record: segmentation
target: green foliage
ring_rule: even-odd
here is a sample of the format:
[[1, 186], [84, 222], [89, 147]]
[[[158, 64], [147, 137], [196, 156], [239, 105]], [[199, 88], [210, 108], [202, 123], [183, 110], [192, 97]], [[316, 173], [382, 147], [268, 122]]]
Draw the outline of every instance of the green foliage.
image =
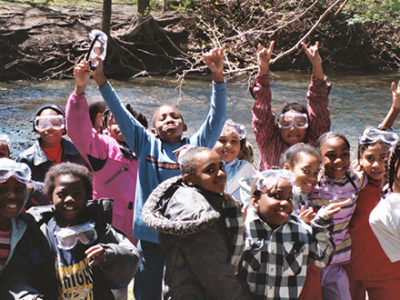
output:
[[400, 19], [399, 15], [400, 9], [400, 0], [350, 0], [344, 12], [349, 16], [348, 24], [351, 25], [358, 23], [383, 23], [397, 26], [400, 25]]

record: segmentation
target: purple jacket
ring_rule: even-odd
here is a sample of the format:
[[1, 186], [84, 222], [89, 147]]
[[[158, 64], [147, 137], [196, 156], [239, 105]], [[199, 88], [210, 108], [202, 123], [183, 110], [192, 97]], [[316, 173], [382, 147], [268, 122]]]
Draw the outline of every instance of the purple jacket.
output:
[[72, 93], [69, 98], [66, 108], [66, 123], [67, 133], [80, 153], [89, 164], [93, 173], [93, 199], [110, 198], [114, 199], [113, 210], [113, 218], [112, 225], [125, 233], [132, 242], [133, 240], [132, 236], [133, 220], [133, 212], [137, 177], [138, 161], [137, 159], [126, 158], [121, 152], [119, 144], [115, 139], [105, 134], [100, 134], [95, 131], [92, 126], [89, 115], [89, 108], [84, 94], [78, 95]]

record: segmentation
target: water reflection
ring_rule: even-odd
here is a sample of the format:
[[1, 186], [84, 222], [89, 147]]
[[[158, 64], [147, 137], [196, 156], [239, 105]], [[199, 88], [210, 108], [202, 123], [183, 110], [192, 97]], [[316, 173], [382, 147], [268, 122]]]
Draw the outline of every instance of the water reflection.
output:
[[[373, 75], [367, 76], [341, 75], [330, 75], [333, 85], [330, 96], [330, 107], [332, 122], [332, 130], [337, 130], [348, 136], [354, 150], [357, 144], [357, 138], [365, 125], [378, 125], [382, 120], [391, 105], [391, 94], [390, 85], [391, 81], [399, 80], [400, 74]], [[196, 131], [204, 119], [208, 111], [211, 92], [211, 86], [209, 78], [187, 79], [182, 88], [181, 98], [177, 89], [177, 82], [169, 78], [142, 78], [123, 82], [111, 81], [113, 85], [125, 103], [129, 102], [138, 110], [144, 113], [150, 121], [155, 109], [162, 103], [176, 104], [181, 111], [188, 126], [188, 136]], [[8, 83], [0, 83], [0, 112], [1, 132], [9, 134], [12, 140], [12, 156], [16, 157], [18, 153], [27, 148], [37, 136], [32, 130], [31, 120], [37, 108], [46, 103], [53, 102], [64, 107], [69, 93], [75, 88], [72, 79], [55, 81], [33, 82], [23, 81]], [[271, 87], [273, 100], [273, 108], [278, 109], [281, 104], [289, 100], [306, 101], [305, 97], [310, 79], [309, 75], [293, 72], [278, 72], [273, 74]], [[228, 116], [237, 122], [244, 123], [249, 132], [248, 139], [257, 149], [251, 129], [251, 109], [253, 100], [248, 91], [248, 81], [244, 79], [228, 83]], [[88, 98], [99, 94], [95, 85], [92, 81], [87, 91]], [[396, 121], [394, 128], [400, 128], [400, 122]], [[258, 150], [256, 153], [258, 162]]]

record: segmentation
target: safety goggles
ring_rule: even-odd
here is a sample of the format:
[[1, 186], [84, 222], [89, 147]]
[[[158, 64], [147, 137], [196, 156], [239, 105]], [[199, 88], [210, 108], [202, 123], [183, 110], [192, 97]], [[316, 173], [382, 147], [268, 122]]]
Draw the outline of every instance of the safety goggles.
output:
[[266, 194], [271, 187], [271, 181], [272, 183], [273, 181], [272, 186], [276, 184], [280, 178], [283, 178], [287, 180], [292, 186], [294, 181], [294, 177], [293, 173], [287, 170], [283, 169], [279, 169], [275, 170], [266, 170], [262, 172], [257, 175], [256, 188], [257, 190]]
[[246, 129], [244, 125], [239, 123], [236, 123], [230, 119], [228, 119], [225, 123], [223, 130], [221, 135], [228, 135], [232, 133], [236, 134], [239, 138], [241, 140], [245, 138], [247, 133]]
[[50, 129], [51, 128], [55, 130], [60, 130], [65, 128], [65, 121], [64, 116], [60, 115], [54, 115], [50, 116], [45, 116], [41, 117], [39, 116], [34, 119], [34, 126], [37, 131], [41, 131]]
[[96, 240], [98, 236], [95, 228], [95, 224], [92, 222], [88, 222], [75, 226], [62, 228], [58, 231], [55, 234], [57, 241], [57, 245], [59, 249], [69, 250], [75, 247], [77, 244], [79, 242], [85, 245], [88, 245], [92, 243]]
[[29, 167], [24, 163], [19, 163], [10, 159], [6, 158], [0, 158], [0, 183], [3, 183], [7, 181], [10, 177], [14, 177], [20, 182], [26, 184], [31, 180], [31, 171]]
[[4, 143], [5, 144], [10, 148], [11, 146], [11, 141], [8, 135], [6, 134], [0, 134], [0, 143]]
[[278, 127], [282, 129], [288, 129], [294, 126], [299, 129], [306, 129], [308, 126], [308, 119], [307, 114], [303, 113], [293, 112], [288, 112], [281, 114], [278, 119]]
[[361, 137], [359, 139], [359, 144], [369, 144], [374, 143], [379, 141], [389, 148], [394, 147], [397, 143], [398, 139], [398, 135], [395, 133], [387, 131], [383, 131], [375, 128], [366, 128], [363, 133]]

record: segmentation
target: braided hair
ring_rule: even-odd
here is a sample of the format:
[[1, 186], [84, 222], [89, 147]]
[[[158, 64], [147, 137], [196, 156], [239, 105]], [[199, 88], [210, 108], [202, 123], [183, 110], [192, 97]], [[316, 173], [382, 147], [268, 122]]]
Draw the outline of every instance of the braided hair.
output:
[[394, 149], [392, 150], [389, 161], [389, 168], [388, 172], [389, 182], [389, 189], [392, 190], [393, 188], [393, 184], [395, 180], [396, 175], [398, 171], [400, 164], [399, 159], [400, 161], [400, 140], [396, 145]]

